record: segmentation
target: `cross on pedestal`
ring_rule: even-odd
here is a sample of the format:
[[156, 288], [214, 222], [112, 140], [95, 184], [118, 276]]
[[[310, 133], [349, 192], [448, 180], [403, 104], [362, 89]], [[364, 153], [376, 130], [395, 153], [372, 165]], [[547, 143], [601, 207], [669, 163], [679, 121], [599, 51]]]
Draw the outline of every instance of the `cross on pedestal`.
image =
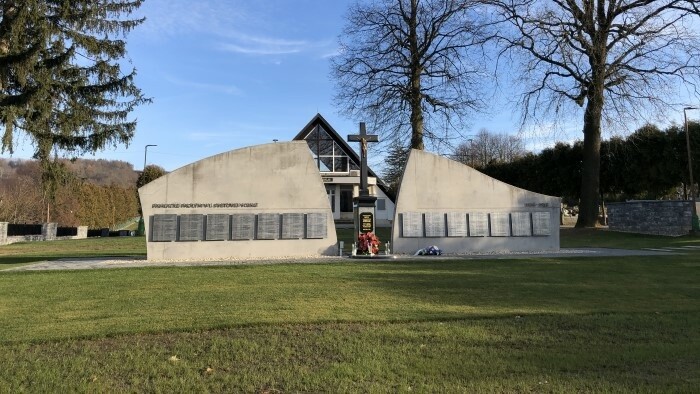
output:
[[360, 142], [361, 152], [360, 159], [361, 157], [360, 176], [360, 196], [369, 196], [368, 180], [367, 151], [367, 142], [379, 142], [377, 135], [368, 135], [366, 132], [365, 122], [360, 122], [360, 133], [348, 135], [348, 142]]
[[[365, 122], [360, 122], [360, 134], [348, 135], [348, 142], [360, 142], [361, 165], [360, 168], [361, 173], [360, 178], [360, 192], [358, 197], [354, 199], [354, 215], [355, 233], [358, 235], [370, 232], [374, 233], [375, 229], [375, 221], [376, 197], [371, 195], [370, 196], [368, 184], [367, 147], [368, 142], [379, 142], [377, 135], [369, 135], [366, 133]], [[363, 245], [358, 245], [358, 253], [364, 253], [363, 249]]]

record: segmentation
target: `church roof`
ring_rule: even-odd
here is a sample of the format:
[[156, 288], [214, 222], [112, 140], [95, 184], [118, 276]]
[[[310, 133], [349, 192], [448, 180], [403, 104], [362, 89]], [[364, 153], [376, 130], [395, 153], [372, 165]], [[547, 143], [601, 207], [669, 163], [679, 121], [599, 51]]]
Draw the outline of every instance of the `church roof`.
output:
[[[306, 140], [309, 135], [315, 131], [317, 126], [321, 126], [331, 138], [343, 151], [349, 158], [355, 168], [360, 168], [360, 157], [350, 146], [345, 139], [341, 137], [338, 133], [320, 113], [317, 113], [311, 120], [292, 140]], [[375, 177], [377, 180], [377, 186], [393, 201], [392, 197], [388, 191], [388, 187], [374, 171], [368, 166], [368, 176]]]

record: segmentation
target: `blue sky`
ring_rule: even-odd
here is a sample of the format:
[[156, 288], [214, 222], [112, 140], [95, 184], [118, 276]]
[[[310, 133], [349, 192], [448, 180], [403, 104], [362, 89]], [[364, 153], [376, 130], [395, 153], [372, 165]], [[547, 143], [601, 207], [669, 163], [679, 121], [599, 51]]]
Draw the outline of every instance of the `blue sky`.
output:
[[[148, 19], [127, 36], [129, 58], [138, 73], [136, 83], [154, 102], [137, 109], [133, 115], [139, 120], [136, 134], [129, 146], [111, 147], [84, 158], [102, 158], [128, 161], [139, 171], [143, 166], [145, 144], [158, 144], [148, 149], [148, 163], [161, 165], [169, 171], [215, 154], [242, 147], [271, 142], [274, 138], [282, 141], [291, 140], [317, 113], [321, 113], [342, 136], [359, 131], [357, 121], [342, 118], [333, 104], [333, 83], [329, 77], [329, 58], [337, 52], [337, 38], [345, 23], [344, 17], [351, 0], [147, 0], [138, 12]], [[496, 131], [507, 131], [511, 126], [494, 127], [494, 122], [484, 115], [484, 121], [474, 123], [474, 133], [482, 126]], [[12, 157], [29, 158], [32, 153], [31, 147], [21, 145]]]
[[[274, 138], [282, 141], [291, 140], [317, 112], [322, 114], [342, 136], [358, 131], [357, 121], [341, 118], [333, 104], [333, 83], [329, 77], [329, 58], [337, 52], [337, 38], [345, 23], [344, 16], [351, 0], [268, 0], [262, 1], [240, 0], [147, 0], [139, 11], [147, 20], [127, 37], [130, 61], [138, 70], [137, 84], [154, 102], [138, 109], [134, 114], [139, 123], [136, 134], [130, 145], [107, 149], [85, 157], [123, 160], [132, 163], [137, 171], [143, 167], [145, 144], [158, 144], [148, 149], [148, 163], [157, 164], [170, 171], [200, 159], [236, 148], [271, 142]], [[474, 134], [483, 127], [495, 132], [517, 132], [517, 115], [494, 102], [492, 111], [474, 118], [471, 129], [463, 134]], [[542, 140], [526, 139], [527, 148], [536, 149], [542, 146]], [[20, 148], [13, 157], [31, 157], [31, 148]], [[566, 139], [579, 138], [574, 126]], [[551, 143], [555, 140], [549, 137], [545, 142]]]

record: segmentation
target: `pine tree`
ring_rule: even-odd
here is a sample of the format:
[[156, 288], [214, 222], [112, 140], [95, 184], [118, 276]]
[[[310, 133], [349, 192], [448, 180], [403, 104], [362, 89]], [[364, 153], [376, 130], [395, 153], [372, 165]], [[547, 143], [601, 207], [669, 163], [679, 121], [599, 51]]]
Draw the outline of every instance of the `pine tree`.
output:
[[79, 154], [97, 151], [107, 146], [128, 143], [134, 135], [136, 121], [127, 117], [136, 107], [150, 101], [134, 83], [135, 68], [123, 73], [120, 63], [126, 56], [125, 35], [144, 20], [127, 18], [142, 5], [143, 0], [0, 0], [0, 124], [3, 128], [2, 152], [13, 152], [17, 134], [26, 134], [34, 147], [34, 155], [41, 163], [46, 191], [51, 191], [52, 173], [57, 167], [54, 162], [58, 154]]
[[397, 196], [400, 183], [410, 152], [410, 148], [398, 141], [394, 141], [388, 151], [385, 162], [383, 181], [388, 185], [388, 190], [392, 197], [396, 197]]

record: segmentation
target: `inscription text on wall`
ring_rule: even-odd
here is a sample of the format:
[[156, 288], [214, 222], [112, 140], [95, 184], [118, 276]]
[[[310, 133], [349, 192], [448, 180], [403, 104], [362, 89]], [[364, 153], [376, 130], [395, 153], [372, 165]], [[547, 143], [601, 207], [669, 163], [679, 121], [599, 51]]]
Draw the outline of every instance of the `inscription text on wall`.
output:
[[151, 208], [174, 208], [178, 209], [201, 208], [254, 208], [258, 207], [258, 203], [154, 203]]

